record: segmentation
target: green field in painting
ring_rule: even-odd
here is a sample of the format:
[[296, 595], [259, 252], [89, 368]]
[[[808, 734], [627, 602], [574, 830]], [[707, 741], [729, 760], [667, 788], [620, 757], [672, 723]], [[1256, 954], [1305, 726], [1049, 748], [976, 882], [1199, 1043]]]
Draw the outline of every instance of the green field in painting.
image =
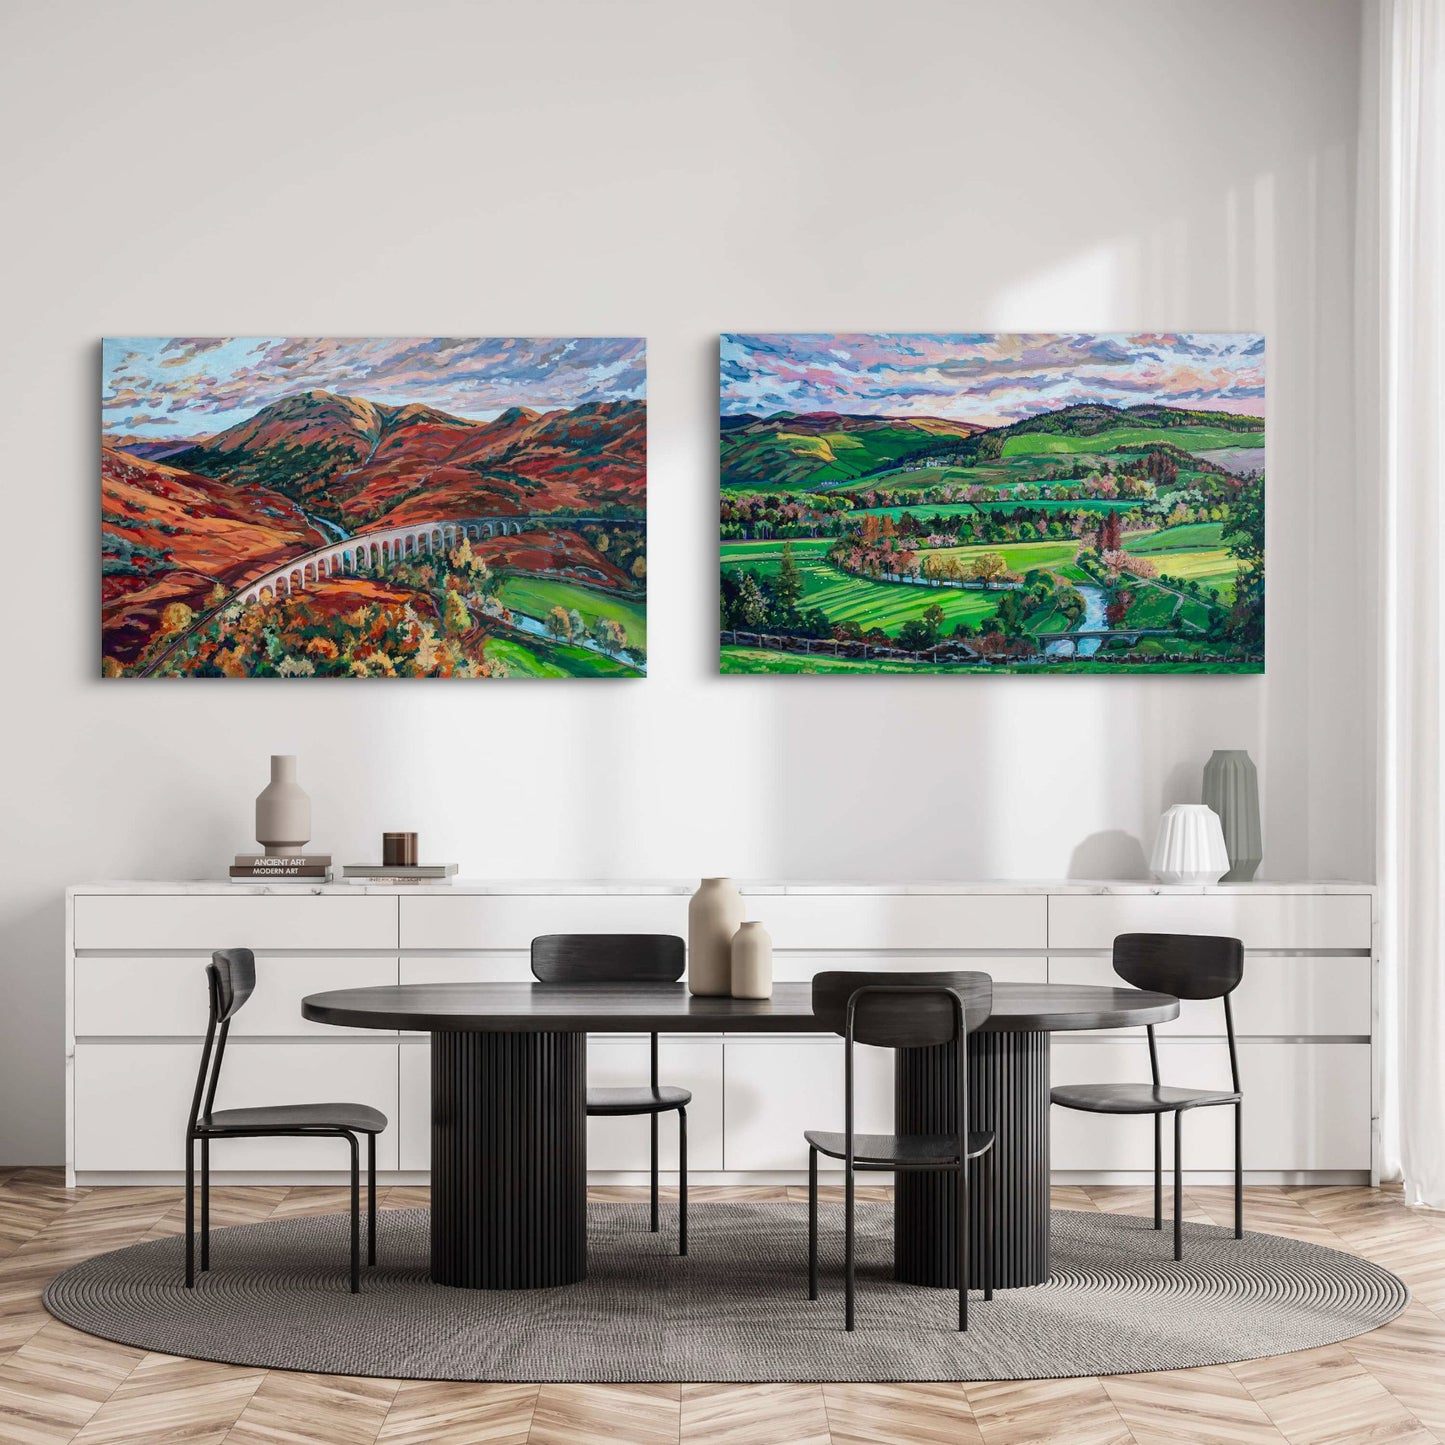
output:
[[1217, 549], [1222, 547], [1223, 524], [1206, 522], [1188, 524], [1126, 538], [1124, 545], [1126, 551], [1146, 555], [1177, 551], [1195, 551], [1203, 549]]
[[1080, 546], [1078, 539], [1072, 539], [1021, 543], [979, 544], [926, 550], [919, 555], [941, 559], [957, 559], [966, 569], [980, 554], [989, 553], [999, 555], [1009, 569], [1022, 575], [1031, 570], [1061, 570], [1075, 576], [1073, 562]]
[[1254, 433], [1209, 426], [1151, 427], [1130, 427], [1126, 426], [1088, 435], [1077, 435], [1049, 432], [1027, 432], [1004, 438], [1002, 453], [1005, 458], [1088, 453], [1098, 455], [1162, 445], [1166, 445], [1191, 452], [1238, 447], [1244, 442], [1258, 438], [1258, 444], [1263, 445], [1263, 430]]
[[[1099, 661], [1069, 658], [1011, 664], [964, 664], [956, 665], [903, 661], [896, 659], [864, 660], [801, 655], [725, 644], [720, 649], [720, 672], [726, 674], [865, 674], [890, 673], [928, 675], [991, 675], [1001, 673], [1081, 674], [1116, 670], [1117, 664], [1101, 655]], [[1262, 671], [1262, 667], [1242, 667], [1239, 663], [1219, 660], [1201, 649], [1197, 658], [1182, 662], [1153, 662], [1140, 673], [1212, 674]], [[1147, 638], [1139, 643], [1137, 650], [1156, 656], [1169, 648]]]
[[486, 657], [504, 663], [511, 677], [540, 678], [583, 677], [637, 677], [641, 675], [637, 668], [589, 649], [548, 643], [532, 638], [495, 637], [487, 642]]
[[505, 579], [497, 595], [504, 605], [543, 621], [554, 606], [577, 611], [588, 625], [603, 619], [615, 620], [623, 625], [629, 643], [645, 648], [647, 638], [645, 605], [611, 592], [590, 588], [574, 582], [523, 575], [509, 575]]
[[1181, 605], [1179, 594], [1144, 583], [1130, 590], [1130, 603], [1123, 623], [1123, 627], [1165, 628], [1174, 626], [1177, 612]]
[[[803, 609], [821, 608], [832, 623], [855, 622], [865, 629], [882, 628], [893, 636], [905, 621], [919, 617], [935, 603], [943, 609], [945, 632], [961, 621], [975, 626], [996, 610], [998, 594], [954, 588], [936, 588], [871, 580], [844, 573], [822, 559], [830, 544], [826, 541], [794, 542], [794, 555], [805, 586], [799, 605]], [[725, 568], [749, 568], [768, 575], [778, 571], [783, 542], [723, 543], [722, 563]]]
[[906, 662], [893, 659], [866, 660], [802, 655], [752, 648], [724, 645], [720, 649], [721, 673], [766, 674], [771, 673], [806, 674], [946, 673], [973, 670], [971, 665], [960, 666]]
[[[754, 541], [728, 540], [720, 544], [721, 562], [726, 565], [746, 560], [750, 566], [755, 562], [776, 562], [780, 560], [786, 538]], [[822, 538], [791, 539], [794, 556], [800, 563], [806, 558], [825, 555], [833, 543], [832, 539]]]
[[774, 491], [796, 488], [811, 489], [852, 482], [882, 469], [895, 460], [917, 453], [929, 438], [913, 425], [892, 426], [884, 424], [857, 429], [839, 429], [820, 432], [787, 431], [785, 425], [765, 434], [724, 433], [720, 456], [727, 487]]
[[870, 515], [887, 516], [896, 521], [906, 512], [921, 521], [938, 515], [946, 519], [977, 513], [981, 508], [973, 503], [934, 503], [924, 502], [910, 506], [885, 506], [857, 509], [849, 513], [849, 517], [858, 518]]
[[926, 501], [906, 506], [899, 505], [857, 509], [847, 515], [854, 518], [869, 515], [890, 516], [896, 521], [907, 512], [921, 523], [935, 516], [947, 518], [998, 511], [1011, 513], [1018, 508], [1028, 512], [1082, 511], [1087, 512], [1123, 511], [1142, 506], [1141, 499], [1093, 499], [1074, 501], [1044, 500], [1022, 500], [1009, 496], [975, 502], [953, 503], [934, 503]]
[[1228, 551], [1223, 549], [1209, 549], [1190, 553], [1173, 553], [1159, 559], [1161, 571], [1186, 582], [1198, 582], [1205, 590], [1214, 589], [1219, 590], [1221, 602], [1227, 605], [1233, 601], [1238, 562]]
[[1221, 603], [1227, 606], [1233, 601], [1238, 561], [1222, 543], [1222, 523], [1196, 523], [1128, 537], [1124, 541], [1124, 551], [1149, 557], [1162, 573], [1186, 582], [1198, 582], [1204, 589], [1218, 589]]

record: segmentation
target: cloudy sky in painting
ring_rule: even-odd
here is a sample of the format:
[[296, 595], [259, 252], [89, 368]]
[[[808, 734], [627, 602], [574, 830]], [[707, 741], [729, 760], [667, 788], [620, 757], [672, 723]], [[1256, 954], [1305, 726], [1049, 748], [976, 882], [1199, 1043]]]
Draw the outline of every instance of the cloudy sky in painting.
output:
[[997, 425], [1080, 402], [1099, 402], [1124, 407], [1146, 403], [1264, 415], [1264, 337], [1250, 334], [1120, 334], [925, 334], [725, 335], [721, 347], [721, 414], [831, 411], [865, 415], [939, 416]]
[[249, 417], [264, 405], [306, 390], [323, 390], [389, 404], [422, 403], [459, 416], [488, 420], [515, 404], [545, 411], [592, 402], [643, 399], [645, 384], [645, 342], [635, 338], [348, 339], [346, 338], [107, 338], [103, 344], [102, 399], [103, 430], [110, 435], [164, 439], [213, 434]]

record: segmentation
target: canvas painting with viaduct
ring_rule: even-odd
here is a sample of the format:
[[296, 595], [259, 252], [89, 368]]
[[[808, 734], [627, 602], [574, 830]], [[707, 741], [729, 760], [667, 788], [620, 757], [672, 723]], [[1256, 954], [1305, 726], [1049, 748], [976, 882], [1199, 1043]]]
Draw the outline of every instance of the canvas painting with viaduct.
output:
[[1256, 673], [1264, 671], [1265, 338], [1256, 334], [1140, 333], [1135, 334], [920, 334], [728, 335], [721, 344], [721, 670], [726, 673]]
[[634, 338], [172, 338], [105, 339], [102, 382], [102, 670], [105, 677], [411, 677], [496, 678], [637, 677], [646, 670], [646, 425], [644, 341]]

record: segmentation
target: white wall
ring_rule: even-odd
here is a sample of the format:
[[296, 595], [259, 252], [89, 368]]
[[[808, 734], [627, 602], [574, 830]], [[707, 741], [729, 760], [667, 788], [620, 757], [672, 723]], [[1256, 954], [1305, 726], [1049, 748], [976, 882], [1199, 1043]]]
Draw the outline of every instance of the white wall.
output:
[[[0, 14], [5, 322], [0, 374], [7, 689], [0, 717], [5, 803], [0, 835], [0, 1163], [61, 1159], [62, 887], [72, 879], [214, 874], [248, 838], [269, 752], [295, 751], [315, 803], [316, 843], [349, 860], [371, 857], [383, 828], [418, 828], [425, 853], [479, 876], [699, 875], [875, 878], [1137, 874], [1160, 807], [1193, 796], [1212, 746], [1248, 746], [1265, 782], [1266, 875], [1368, 876], [1371, 860], [1369, 679], [1359, 618], [1371, 593], [1368, 509], [1352, 465], [1351, 281], [1358, 9], [1355, 0], [1138, 0], [646, 3], [263, 0], [65, 6], [14, 0]], [[716, 336], [723, 329], [1137, 329], [1263, 329], [1269, 337], [1270, 550], [1268, 675], [1263, 678], [718, 678], [715, 674]], [[649, 337], [651, 672], [645, 683], [116, 683], [98, 680], [97, 338], [109, 334], [558, 334], [575, 331]]]

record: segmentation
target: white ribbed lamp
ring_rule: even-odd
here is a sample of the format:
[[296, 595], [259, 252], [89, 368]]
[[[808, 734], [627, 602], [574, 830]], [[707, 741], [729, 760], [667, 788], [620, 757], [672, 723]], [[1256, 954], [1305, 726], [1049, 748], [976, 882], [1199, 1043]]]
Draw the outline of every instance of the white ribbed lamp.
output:
[[1202, 804], [1176, 804], [1168, 809], [1161, 819], [1150, 863], [1151, 870], [1159, 881], [1171, 884], [1215, 884], [1231, 868], [1220, 819], [1212, 809]]

